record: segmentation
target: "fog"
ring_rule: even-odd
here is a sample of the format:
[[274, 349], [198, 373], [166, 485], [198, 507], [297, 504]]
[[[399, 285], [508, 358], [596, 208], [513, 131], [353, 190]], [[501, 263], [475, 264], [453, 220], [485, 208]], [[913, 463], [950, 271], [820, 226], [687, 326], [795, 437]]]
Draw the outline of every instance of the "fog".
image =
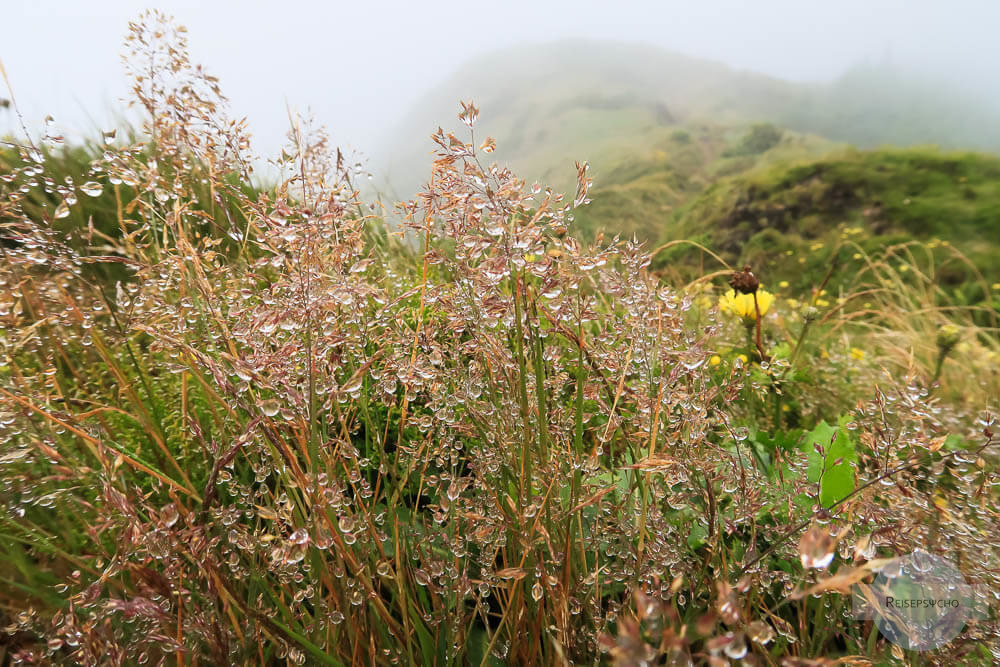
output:
[[[885, 62], [962, 84], [992, 96], [1000, 69], [1000, 43], [994, 36], [1000, 21], [1000, 4], [989, 1], [958, 0], [948, 3], [932, 0], [809, 2], [802, 0], [705, 0], [698, 2], [527, 2], [519, 0], [501, 3], [439, 2], [198, 2], [180, 0], [155, 4], [188, 27], [192, 58], [219, 77], [237, 115], [248, 116], [259, 152], [274, 151], [287, 128], [287, 108], [308, 110], [329, 127], [334, 141], [367, 152], [405, 118], [410, 104], [472, 57], [501, 47], [573, 37], [641, 42], [794, 81], [829, 81], [859, 62]], [[126, 93], [119, 53], [128, 22], [148, 4], [111, 0], [92, 3], [3, 0], [0, 4], [0, 56], [27, 127], [37, 128], [48, 113], [69, 136], [95, 133], [123, 115], [120, 98]], [[0, 108], [0, 132], [19, 131], [14, 112]], [[0, 97], [10, 97], [1, 83]]]

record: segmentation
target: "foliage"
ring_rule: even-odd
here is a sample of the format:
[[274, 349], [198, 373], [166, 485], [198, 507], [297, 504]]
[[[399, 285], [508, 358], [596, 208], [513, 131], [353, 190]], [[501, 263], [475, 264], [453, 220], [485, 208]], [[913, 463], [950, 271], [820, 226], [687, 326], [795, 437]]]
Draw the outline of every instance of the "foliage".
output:
[[722, 155], [727, 156], [754, 155], [763, 153], [778, 145], [782, 139], [783, 133], [780, 129], [769, 123], [760, 123], [752, 126], [742, 138], [737, 146], [726, 150]]
[[[970, 380], [954, 363], [995, 353], [996, 347], [963, 309], [922, 311], [957, 326], [929, 337], [932, 352], [896, 357], [897, 335], [919, 336], [909, 318], [931, 291], [923, 282], [873, 293], [882, 312], [863, 322], [822, 304], [826, 284], [817, 284], [805, 309], [778, 294], [753, 319], [757, 340], [738, 313], [720, 312], [708, 280], [672, 287], [647, 270], [652, 258], [639, 242], [584, 242], [574, 233], [572, 217], [590, 201], [588, 167], [580, 164], [573, 198], [527, 185], [504, 166], [483, 163], [496, 143], [472, 140], [479, 109], [462, 104], [468, 139], [438, 130], [432, 174], [416, 199], [400, 204], [397, 233], [357, 193], [357, 173], [314, 124], [295, 118], [274, 188], [250, 188], [251, 144], [210, 75], [187, 59], [183, 31], [154, 11], [132, 25], [128, 45], [136, 100], [147, 120], [133, 138], [107, 146], [81, 174], [67, 168], [80, 154], [27, 144], [15, 146], [0, 186], [0, 346], [0, 435], [0, 604], [5, 650], [16, 662], [82, 664], [524, 664], [775, 661], [864, 655], [881, 662], [904, 657], [848, 612], [847, 571], [870, 575], [881, 557], [922, 546], [961, 560], [970, 579], [997, 590], [998, 480], [993, 417], [973, 402], [949, 399]], [[987, 619], [935, 654], [943, 662], [1000, 654], [996, 618]], [[60, 226], [73, 216], [87, 217], [87, 233]], [[115, 206], [85, 211], [113, 193]], [[887, 280], [893, 263], [870, 263]]]

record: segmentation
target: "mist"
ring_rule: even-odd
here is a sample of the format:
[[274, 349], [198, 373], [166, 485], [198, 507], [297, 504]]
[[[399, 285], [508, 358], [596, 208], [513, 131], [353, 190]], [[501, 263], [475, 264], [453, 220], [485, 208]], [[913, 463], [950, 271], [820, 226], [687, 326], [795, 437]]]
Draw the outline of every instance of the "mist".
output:
[[[188, 27], [192, 58], [219, 77], [236, 115], [247, 115], [258, 151], [270, 154], [282, 143], [290, 110], [310, 111], [328, 127], [335, 142], [368, 153], [387, 139], [387, 130], [405, 120], [412, 104], [475, 56], [527, 42], [540, 43], [572, 37], [642, 43], [795, 82], [829, 82], [860, 63], [879, 63], [960, 85], [983, 96], [995, 96], [992, 83], [1000, 72], [1000, 44], [992, 37], [1000, 18], [1000, 6], [990, 2], [875, 2], [807, 3], [785, 0], [751, 3], [723, 0], [698, 3], [622, 2], [611, 8], [604, 2], [509, 2], [502, 7], [460, 2], [411, 3], [195, 2], [185, 0], [154, 4]], [[68, 136], [92, 135], [125, 115], [120, 99], [127, 94], [119, 56], [127, 25], [147, 4], [118, 0], [84, 5], [13, 0], [0, 9], [0, 55], [26, 126], [34, 130], [48, 114]], [[21, 131], [12, 109], [0, 110], [0, 133]]]

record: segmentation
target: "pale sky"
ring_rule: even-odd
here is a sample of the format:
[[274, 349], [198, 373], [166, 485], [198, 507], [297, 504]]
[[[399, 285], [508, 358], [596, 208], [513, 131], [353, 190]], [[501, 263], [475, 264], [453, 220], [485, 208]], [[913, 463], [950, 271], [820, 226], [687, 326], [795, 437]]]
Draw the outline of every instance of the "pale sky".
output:
[[[334, 142], [369, 152], [422, 92], [444, 79], [470, 56], [501, 47], [571, 37], [647, 42], [680, 52], [796, 81], [828, 81], [856, 62], [889, 59], [893, 62], [995, 88], [1000, 69], [1000, 3], [989, 0], [827, 0], [664, 0], [644, 2], [613, 0], [558, 2], [511, 0], [490, 3], [428, 0], [424, 2], [343, 1], [167, 0], [155, 3], [120, 0], [0, 0], [0, 56], [30, 128], [37, 129], [46, 113], [70, 136], [110, 125], [126, 88], [119, 57], [128, 20], [147, 7], [161, 8], [188, 27], [193, 59], [218, 76], [237, 116], [248, 115], [258, 151], [269, 152], [280, 144], [287, 125], [286, 107], [309, 109], [330, 129]], [[0, 134], [12, 127], [13, 114], [0, 109]], [[1, 82], [0, 97], [8, 97]]]

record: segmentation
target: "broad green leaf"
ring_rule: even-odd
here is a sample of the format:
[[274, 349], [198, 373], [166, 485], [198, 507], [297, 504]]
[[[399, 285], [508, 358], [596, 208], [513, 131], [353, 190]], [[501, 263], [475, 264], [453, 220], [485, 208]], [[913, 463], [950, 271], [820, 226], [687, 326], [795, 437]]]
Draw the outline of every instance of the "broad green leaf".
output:
[[[854, 490], [854, 468], [852, 464], [858, 459], [854, 445], [843, 425], [848, 419], [842, 418], [838, 426], [832, 426], [822, 421], [803, 439], [803, 446], [808, 458], [807, 478], [812, 483], [820, 482], [820, 503], [825, 507], [829, 507], [843, 499]], [[825, 456], [816, 451], [817, 444], [824, 448]]]

